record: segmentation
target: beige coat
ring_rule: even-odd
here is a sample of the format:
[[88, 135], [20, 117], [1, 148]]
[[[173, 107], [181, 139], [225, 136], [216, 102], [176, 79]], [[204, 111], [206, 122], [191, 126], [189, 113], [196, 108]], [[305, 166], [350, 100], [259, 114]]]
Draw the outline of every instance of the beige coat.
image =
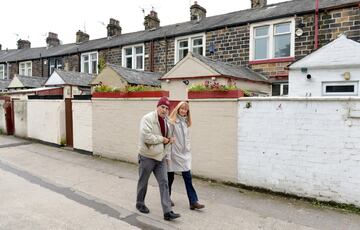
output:
[[[149, 113], [144, 116], [141, 120], [140, 124], [139, 147], [139, 154], [144, 156], [150, 158], [154, 159], [158, 161], [162, 161], [166, 154], [166, 150], [169, 148], [170, 144], [164, 145], [163, 142], [163, 137], [161, 131], [160, 125], [158, 119], [157, 110]], [[165, 129], [168, 130], [167, 124]]]
[[177, 117], [175, 124], [169, 124], [170, 130], [170, 136], [175, 137], [175, 142], [171, 146], [169, 150], [167, 155], [168, 163], [168, 172], [178, 172], [189, 171], [191, 168], [191, 152], [189, 128], [188, 127], [185, 118]]

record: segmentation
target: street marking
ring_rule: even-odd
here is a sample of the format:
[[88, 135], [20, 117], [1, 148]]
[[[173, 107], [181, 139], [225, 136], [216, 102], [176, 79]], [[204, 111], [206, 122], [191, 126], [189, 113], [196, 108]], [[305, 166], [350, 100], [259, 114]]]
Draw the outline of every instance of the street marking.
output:
[[[45, 181], [39, 177], [35, 176], [28, 172], [11, 166], [5, 163], [0, 160], [0, 168], [5, 171], [9, 172], [22, 178], [31, 183], [36, 184], [51, 191], [55, 192], [59, 194], [63, 195], [69, 199], [93, 209], [97, 212], [125, 222], [141, 229], [157, 230], [168, 229], [176, 229], [173, 227], [162, 223], [152, 219], [127, 210], [126, 209], [127, 215], [122, 216], [119, 211], [102, 202], [97, 201], [96, 198], [89, 199], [90, 195], [81, 195], [76, 191], [68, 187], [62, 187]], [[165, 227], [163, 228], [157, 226], [159, 226]], [[127, 214], [132, 213], [129, 215]]]

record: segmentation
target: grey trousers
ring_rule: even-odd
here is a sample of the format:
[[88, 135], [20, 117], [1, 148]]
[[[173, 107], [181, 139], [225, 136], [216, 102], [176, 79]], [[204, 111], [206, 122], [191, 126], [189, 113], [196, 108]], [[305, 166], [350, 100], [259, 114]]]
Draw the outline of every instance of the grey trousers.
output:
[[159, 161], [139, 155], [139, 178], [137, 186], [137, 198], [136, 203], [143, 205], [145, 204], [145, 198], [147, 190], [148, 182], [151, 172], [153, 172], [159, 186], [161, 202], [163, 213], [171, 212], [171, 203], [169, 193], [167, 174], [167, 170], [166, 165], [165, 158], [161, 161]]

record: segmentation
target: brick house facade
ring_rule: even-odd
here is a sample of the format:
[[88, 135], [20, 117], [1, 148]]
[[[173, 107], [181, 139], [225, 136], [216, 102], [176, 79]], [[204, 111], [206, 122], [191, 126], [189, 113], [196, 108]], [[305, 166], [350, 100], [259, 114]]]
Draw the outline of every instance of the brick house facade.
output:
[[[265, 0], [260, 5], [253, 9], [228, 14], [206, 18], [206, 12], [198, 11], [204, 13], [198, 21], [162, 27], [159, 26], [160, 22], [156, 13], [152, 12], [154, 22], [147, 23], [148, 26], [154, 24], [154, 28], [148, 27], [146, 31], [135, 32], [136, 39], [128, 39], [132, 34], [121, 34], [121, 26], [114, 36], [109, 36], [100, 41], [93, 41], [77, 42], [69, 53], [57, 56], [62, 59], [62, 69], [74, 71], [82, 71], [81, 54], [92, 51], [97, 52], [97, 62], [101, 59], [112, 64], [127, 65], [124, 61], [124, 47], [140, 44], [144, 47], [142, 53], [143, 63], [139, 62], [142, 70], [158, 72], [164, 74], [174, 66], [177, 58], [177, 38], [202, 33], [204, 37], [202, 49], [206, 56], [216, 60], [235, 65], [248, 66], [254, 70], [268, 77], [274, 84], [288, 81], [288, 65], [314, 51], [315, 33], [315, 5], [304, 9], [296, 4], [302, 1], [294, 1], [275, 4], [267, 6]], [[345, 33], [347, 37], [356, 41], [360, 41], [360, 17], [359, 2], [348, 0], [332, 1], [320, 0], [320, 4], [318, 20], [318, 43], [320, 47], [335, 39], [340, 34]], [[272, 20], [280, 20], [286, 18], [293, 21], [291, 35], [295, 38], [291, 45], [294, 53], [284, 58], [267, 58], [263, 60], [251, 60], [252, 53], [251, 42], [254, 31], [252, 27], [258, 23], [265, 23]], [[41, 59], [26, 59], [32, 61], [32, 76], [49, 77], [49, 60], [51, 54]], [[273, 15], [263, 16], [263, 9], [276, 7], [287, 10], [293, 8], [300, 7], [295, 13], [277, 13]], [[19, 63], [23, 61], [20, 56], [19, 60], [8, 61], [10, 79], [15, 74], [19, 73]], [[223, 17], [230, 22], [214, 27], [211, 20], [217, 17]], [[242, 15], [246, 16], [249, 12], [256, 16], [247, 20], [241, 20]], [[181, 26], [186, 25], [196, 28], [202, 25], [201, 29], [185, 29], [181, 32]], [[179, 34], [167, 32], [179, 26]], [[300, 28], [303, 32], [298, 36], [294, 36], [295, 30]], [[6, 55], [0, 55], [0, 64], [6, 61]], [[133, 55], [129, 60], [134, 63], [139, 60]], [[48, 53], [52, 49], [61, 49], [62, 45], [49, 49]], [[306, 2], [315, 2], [315, 0], [302, 0]], [[239, 17], [238, 22], [231, 22]], [[83, 43], [86, 48], [81, 48]], [[192, 14], [191, 18], [196, 18]]]

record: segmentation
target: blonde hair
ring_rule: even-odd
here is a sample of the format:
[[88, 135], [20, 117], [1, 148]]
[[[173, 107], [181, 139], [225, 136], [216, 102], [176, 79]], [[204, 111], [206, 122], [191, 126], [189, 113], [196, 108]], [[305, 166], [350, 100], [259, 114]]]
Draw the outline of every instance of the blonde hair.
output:
[[192, 123], [191, 118], [190, 108], [188, 102], [184, 101], [182, 101], [174, 108], [169, 117], [170, 122], [173, 124], [174, 124], [177, 118], [178, 113], [179, 115], [179, 110], [183, 105], [187, 106], [188, 109], [187, 114], [187, 126], [190, 127]]

